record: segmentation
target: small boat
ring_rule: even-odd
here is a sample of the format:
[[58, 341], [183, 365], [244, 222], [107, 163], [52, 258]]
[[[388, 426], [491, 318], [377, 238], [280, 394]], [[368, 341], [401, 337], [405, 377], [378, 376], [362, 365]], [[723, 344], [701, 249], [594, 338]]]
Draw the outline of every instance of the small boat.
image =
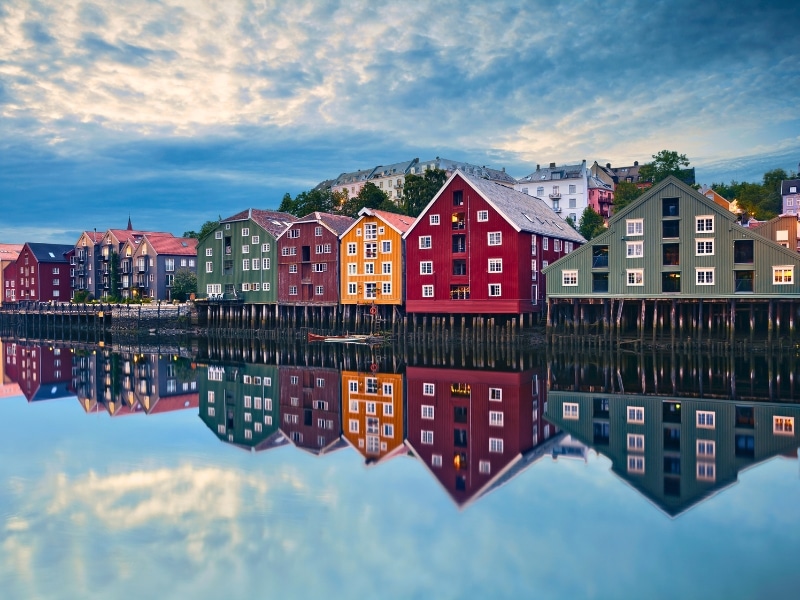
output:
[[383, 336], [366, 334], [362, 335], [326, 335], [316, 334], [309, 332], [307, 335], [307, 342], [325, 342], [334, 343], [357, 344], [363, 344], [372, 345], [382, 343], [384, 340]]

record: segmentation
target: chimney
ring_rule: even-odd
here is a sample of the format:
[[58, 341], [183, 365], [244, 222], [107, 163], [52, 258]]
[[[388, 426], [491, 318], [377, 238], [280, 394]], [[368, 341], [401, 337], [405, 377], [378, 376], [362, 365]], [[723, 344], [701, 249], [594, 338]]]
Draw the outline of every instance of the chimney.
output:
[[611, 168], [611, 163], [606, 163], [606, 168], [609, 169]]
[[540, 170], [540, 164], [537, 164], [536, 169], [537, 171]]
[[637, 166], [639, 165], [638, 161], [634, 161], [634, 165], [632, 166]]
[[556, 167], [556, 163], [555, 162], [551, 162], [550, 164], [550, 168], [554, 168]]
[[505, 173], [505, 167], [502, 167], [502, 172]]

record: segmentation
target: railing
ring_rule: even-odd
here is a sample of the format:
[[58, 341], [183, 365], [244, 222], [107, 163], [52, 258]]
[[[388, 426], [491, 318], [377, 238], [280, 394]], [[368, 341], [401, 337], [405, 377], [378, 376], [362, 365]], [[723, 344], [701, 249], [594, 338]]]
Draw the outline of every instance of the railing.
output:
[[561, 198], [561, 192], [554, 192], [551, 194], [549, 194], [547, 195], [551, 198]]
[[753, 279], [735, 279], [735, 292], [753, 292]]
[[602, 255], [593, 257], [592, 268], [608, 268], [608, 255]]

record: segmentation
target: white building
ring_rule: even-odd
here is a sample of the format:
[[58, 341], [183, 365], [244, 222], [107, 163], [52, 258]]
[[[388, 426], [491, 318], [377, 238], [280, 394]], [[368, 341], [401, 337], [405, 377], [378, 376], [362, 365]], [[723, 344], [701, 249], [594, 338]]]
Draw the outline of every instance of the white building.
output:
[[589, 172], [584, 159], [581, 163], [556, 166], [555, 162], [546, 167], [538, 165], [536, 171], [516, 181], [514, 189], [523, 193], [543, 199], [563, 219], [570, 217], [577, 225], [583, 212], [589, 204], [588, 182]]

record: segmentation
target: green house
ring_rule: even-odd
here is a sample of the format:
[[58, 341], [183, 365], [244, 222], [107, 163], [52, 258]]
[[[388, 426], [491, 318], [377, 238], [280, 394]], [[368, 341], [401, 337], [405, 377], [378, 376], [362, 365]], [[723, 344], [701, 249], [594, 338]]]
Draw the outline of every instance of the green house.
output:
[[547, 295], [548, 299], [688, 299], [763, 299], [800, 297], [800, 255], [739, 225], [734, 215], [674, 177], [670, 177], [655, 186], [611, 218], [606, 232], [542, 270], [547, 276]]
[[250, 208], [220, 221], [217, 227], [200, 239], [197, 248], [197, 260], [198, 298], [212, 300], [239, 300], [254, 304], [273, 304], [277, 302], [277, 250], [276, 238], [297, 218], [287, 213]]

